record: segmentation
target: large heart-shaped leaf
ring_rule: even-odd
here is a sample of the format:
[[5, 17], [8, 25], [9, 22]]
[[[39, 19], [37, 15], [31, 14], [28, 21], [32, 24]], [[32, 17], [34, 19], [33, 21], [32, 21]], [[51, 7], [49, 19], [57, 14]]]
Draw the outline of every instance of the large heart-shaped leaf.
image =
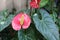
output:
[[59, 40], [59, 36], [58, 29], [52, 18], [50, 16], [48, 12], [43, 9], [40, 9], [39, 11], [42, 17], [41, 21], [38, 16], [38, 14], [36, 14], [33, 16], [33, 20], [38, 31], [48, 40]]
[[[1, 31], [7, 27], [7, 25], [8, 27], [11, 22], [14, 15], [9, 15], [6, 20], [0, 20], [0, 31]], [[4, 18], [4, 17], [3, 16], [3, 18]]]
[[21, 40], [36, 40], [35, 33], [32, 28], [28, 28], [27, 30], [22, 30], [18, 31], [18, 39]]
[[44, 7], [48, 2], [50, 0], [41, 0], [40, 5], [40, 7]]

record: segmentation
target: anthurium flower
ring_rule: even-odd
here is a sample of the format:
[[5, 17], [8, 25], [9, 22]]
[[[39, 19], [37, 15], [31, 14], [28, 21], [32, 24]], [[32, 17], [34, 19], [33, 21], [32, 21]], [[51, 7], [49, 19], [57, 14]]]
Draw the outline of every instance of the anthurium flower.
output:
[[30, 17], [26, 14], [22, 12], [20, 13], [13, 18], [12, 23], [12, 28], [17, 31], [17, 30], [26, 29], [28, 28], [31, 22], [31, 21]]
[[40, 0], [33, 0], [30, 2], [30, 6], [33, 8], [39, 8], [39, 6]]

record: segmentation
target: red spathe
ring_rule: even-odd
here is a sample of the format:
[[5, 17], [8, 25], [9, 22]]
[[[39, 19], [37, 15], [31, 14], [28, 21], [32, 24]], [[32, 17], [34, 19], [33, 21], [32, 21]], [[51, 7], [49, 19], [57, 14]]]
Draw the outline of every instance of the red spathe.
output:
[[[30, 26], [31, 21], [30, 17], [26, 14], [22, 12], [20, 13], [13, 18], [12, 23], [12, 28], [17, 31], [17, 30], [26, 29]], [[20, 24], [21, 17], [23, 14], [24, 18], [23, 25]]]
[[30, 2], [30, 6], [33, 8], [39, 8], [39, 6], [40, 0], [33, 0]]

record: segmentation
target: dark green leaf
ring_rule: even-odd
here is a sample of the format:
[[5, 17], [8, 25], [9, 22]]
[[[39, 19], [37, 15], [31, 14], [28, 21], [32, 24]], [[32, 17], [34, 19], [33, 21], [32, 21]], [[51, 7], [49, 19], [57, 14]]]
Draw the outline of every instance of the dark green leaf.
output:
[[50, 16], [48, 12], [43, 9], [40, 9], [41, 17], [42, 15], [42, 20], [39, 19], [38, 14], [36, 14], [33, 16], [33, 20], [38, 31], [48, 40], [59, 40], [59, 34], [58, 29], [56, 25]]
[[10, 15], [5, 19], [7, 20], [0, 20], [0, 31], [1, 31], [7, 27], [8, 27], [11, 22], [14, 15]]
[[51, 16], [54, 22], [58, 21], [57, 20], [57, 14], [54, 10], [52, 14], [51, 15]]
[[33, 30], [34, 29], [29, 28], [28, 30], [22, 30], [18, 31], [18, 39], [21, 40], [36, 40], [35, 35], [34, 37], [35, 34]]
[[48, 2], [50, 0], [41, 0], [40, 5], [40, 7], [44, 7]]

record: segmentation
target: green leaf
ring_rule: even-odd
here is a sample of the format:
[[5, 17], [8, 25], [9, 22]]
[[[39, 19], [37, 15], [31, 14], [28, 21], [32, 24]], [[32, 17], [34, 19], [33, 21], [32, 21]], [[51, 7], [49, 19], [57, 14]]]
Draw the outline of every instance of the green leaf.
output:
[[7, 20], [0, 20], [0, 31], [1, 31], [7, 27], [8, 27], [11, 22], [14, 15], [10, 15], [5, 19]]
[[58, 17], [57, 21], [57, 25], [58, 25], [60, 31], [60, 17]]
[[41, 21], [38, 16], [38, 14], [33, 15], [33, 20], [35, 24], [37, 30], [48, 40], [59, 40], [59, 34], [57, 26], [54, 22], [50, 16], [48, 12], [43, 9], [40, 9], [39, 11], [42, 17]]
[[44, 7], [48, 2], [50, 0], [41, 0], [40, 5], [40, 7]]
[[22, 30], [18, 31], [18, 39], [21, 40], [36, 40], [35, 35], [34, 37], [35, 34], [32, 28], [28, 28], [27, 30]]
[[51, 15], [51, 16], [54, 22], [58, 21], [57, 20], [57, 14], [54, 10], [52, 14]]

